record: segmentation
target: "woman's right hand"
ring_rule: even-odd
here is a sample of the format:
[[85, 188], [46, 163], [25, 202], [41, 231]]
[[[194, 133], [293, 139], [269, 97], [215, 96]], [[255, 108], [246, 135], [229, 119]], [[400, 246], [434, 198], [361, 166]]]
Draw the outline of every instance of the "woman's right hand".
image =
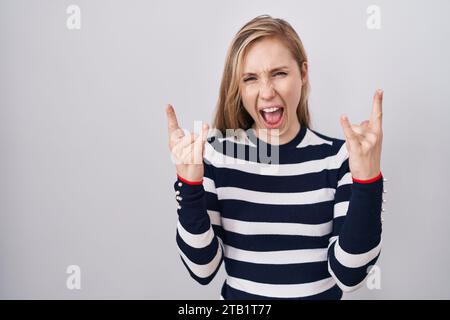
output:
[[198, 182], [202, 181], [204, 173], [203, 160], [205, 145], [209, 128], [208, 124], [204, 123], [202, 127], [202, 134], [200, 135], [193, 133], [185, 134], [183, 130], [179, 127], [175, 111], [172, 105], [168, 104], [166, 108], [167, 120], [168, 120], [169, 148], [172, 155], [172, 158], [175, 162], [177, 175], [186, 180], [193, 182]]

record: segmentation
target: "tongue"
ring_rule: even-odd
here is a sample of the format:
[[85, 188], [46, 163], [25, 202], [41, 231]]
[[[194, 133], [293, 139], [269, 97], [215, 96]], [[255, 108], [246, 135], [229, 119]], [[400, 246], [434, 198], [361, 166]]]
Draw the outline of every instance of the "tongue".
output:
[[274, 112], [262, 112], [262, 115], [265, 121], [269, 124], [274, 124], [280, 121], [280, 120], [282, 116], [282, 109], [280, 109]]

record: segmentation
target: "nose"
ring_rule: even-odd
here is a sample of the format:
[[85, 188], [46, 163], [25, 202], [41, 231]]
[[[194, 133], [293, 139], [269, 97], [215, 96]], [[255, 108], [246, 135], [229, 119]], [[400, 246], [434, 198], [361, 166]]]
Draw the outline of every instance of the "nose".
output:
[[264, 81], [261, 86], [260, 89], [260, 95], [261, 99], [268, 100], [270, 100], [275, 97], [275, 91], [273, 85], [270, 81]]

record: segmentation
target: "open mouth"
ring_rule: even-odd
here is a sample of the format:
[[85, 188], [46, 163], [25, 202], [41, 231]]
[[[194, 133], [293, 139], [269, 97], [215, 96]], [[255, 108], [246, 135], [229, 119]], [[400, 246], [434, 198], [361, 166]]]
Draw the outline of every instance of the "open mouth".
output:
[[259, 110], [259, 112], [261, 115], [267, 128], [275, 128], [279, 127], [283, 120], [284, 108], [279, 106], [273, 106], [271, 107], [266, 107]]

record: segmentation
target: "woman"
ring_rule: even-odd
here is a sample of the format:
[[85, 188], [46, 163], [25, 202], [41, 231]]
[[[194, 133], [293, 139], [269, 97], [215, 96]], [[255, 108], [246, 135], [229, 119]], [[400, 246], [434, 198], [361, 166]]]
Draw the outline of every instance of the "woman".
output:
[[[204, 125], [201, 134], [185, 134], [178, 124], [172, 105], [167, 106], [169, 129], [169, 146], [176, 163], [177, 179], [175, 186], [179, 218], [176, 238], [182, 261], [193, 278], [202, 284], [208, 284], [213, 278], [224, 260], [227, 277], [220, 296], [225, 299], [340, 299], [343, 291], [353, 291], [363, 284], [370, 266], [376, 262], [381, 250], [381, 210], [383, 183], [380, 167], [382, 137], [381, 114], [382, 91], [375, 93], [371, 118], [358, 125], [351, 125], [346, 117], [340, 118], [346, 140], [328, 137], [311, 129], [308, 107], [308, 63], [304, 48], [297, 34], [287, 22], [264, 15], [251, 20], [235, 35], [227, 55], [214, 122], [216, 134], [208, 138], [208, 125]], [[235, 129], [235, 135], [219, 138], [229, 129]], [[270, 150], [269, 161], [261, 155], [261, 149]]]

